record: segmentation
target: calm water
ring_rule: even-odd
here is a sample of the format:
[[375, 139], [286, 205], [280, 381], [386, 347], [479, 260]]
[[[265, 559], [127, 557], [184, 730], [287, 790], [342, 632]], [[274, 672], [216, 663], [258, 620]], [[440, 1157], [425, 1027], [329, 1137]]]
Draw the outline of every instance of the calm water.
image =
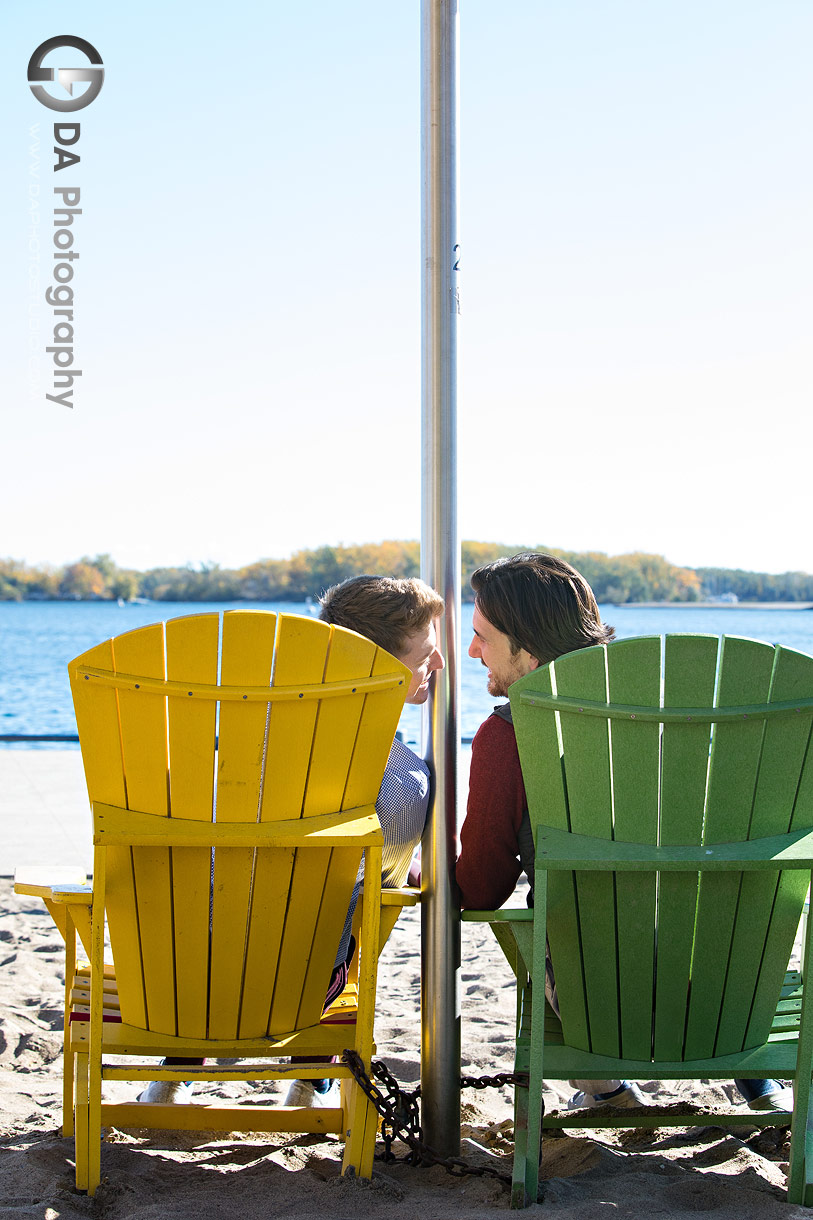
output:
[[[69, 660], [109, 636], [168, 617], [234, 608], [229, 604], [171, 603], [119, 606], [115, 603], [0, 603], [0, 734], [72, 734], [76, 732], [66, 668]], [[602, 606], [602, 616], [615, 627], [618, 637], [686, 631], [748, 636], [813, 653], [813, 610], [694, 609], [686, 607], [639, 608]], [[470, 738], [495, 703], [485, 691], [485, 669], [464, 654], [461, 665], [461, 734]], [[400, 726], [408, 741], [418, 741], [420, 733], [420, 708], [406, 708]], [[235, 608], [271, 609], [308, 614], [305, 604], [233, 603]], [[471, 637], [472, 605], [463, 606], [461, 638], [465, 649]]]

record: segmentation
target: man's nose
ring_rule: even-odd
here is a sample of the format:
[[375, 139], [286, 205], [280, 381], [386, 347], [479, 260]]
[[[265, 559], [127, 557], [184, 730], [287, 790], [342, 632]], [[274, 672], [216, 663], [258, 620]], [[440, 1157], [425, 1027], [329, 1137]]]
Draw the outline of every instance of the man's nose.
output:
[[429, 665], [430, 671], [442, 670], [445, 666], [445, 660], [440, 650], [436, 648], [431, 656]]
[[480, 658], [479, 640], [474, 635], [468, 649], [468, 655], [473, 658]]

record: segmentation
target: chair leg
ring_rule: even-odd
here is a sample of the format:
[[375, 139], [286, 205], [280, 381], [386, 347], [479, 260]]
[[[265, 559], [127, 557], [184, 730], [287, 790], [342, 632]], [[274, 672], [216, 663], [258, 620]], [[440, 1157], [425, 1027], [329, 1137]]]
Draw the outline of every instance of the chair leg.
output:
[[65, 990], [65, 997], [63, 1023], [63, 1087], [62, 1132], [63, 1137], [68, 1137], [74, 1134], [74, 1068], [73, 1055], [70, 1044], [71, 1032], [70, 1016], [71, 1012], [71, 996], [76, 968], [76, 932], [68, 911], [66, 919]]
[[74, 1134], [74, 1070], [73, 1057], [69, 1045], [66, 1039], [66, 1048], [63, 1054], [63, 1103], [61, 1132], [64, 1137], [69, 1137]]
[[528, 1089], [524, 1086], [516, 1085], [515, 1090], [515, 1104], [514, 1123], [515, 1141], [511, 1196], [511, 1209], [520, 1209], [526, 1206], [527, 1129], [528, 1119]]
[[88, 1075], [88, 1184], [87, 1189], [90, 1196], [94, 1195], [100, 1181], [101, 1139], [101, 1063], [91, 1058], [89, 1062]]
[[[525, 1206], [536, 1204], [538, 1200], [540, 1165], [542, 1146], [542, 1096], [544, 1075], [546, 948], [547, 873], [541, 868], [535, 871], [535, 904], [533, 954], [533, 963], [530, 969], [531, 978], [525, 989], [524, 1005], [527, 1009], [527, 1016], [523, 1013], [523, 1019], [529, 1030], [529, 1076], [527, 1145], [525, 1163]], [[533, 979], [538, 982], [534, 992]]]
[[76, 1190], [87, 1191], [89, 1179], [88, 1152], [89, 1145], [88, 1132], [88, 1053], [77, 1053], [75, 1057], [74, 1071], [75, 1089], [74, 1131], [75, 1147]]
[[[514, 1158], [512, 1179], [511, 1208], [524, 1208], [526, 1204], [526, 1190], [525, 1185], [528, 1141], [529, 1088], [524, 1085], [516, 1085], [514, 1093]], [[517, 1005], [517, 1031], [514, 1070], [518, 1073], [529, 1072], [530, 1054], [529, 1038], [530, 1026], [529, 1018], [530, 1008], [529, 986], [527, 980], [522, 986], [518, 978]]]
[[536, 1204], [538, 1198], [542, 1132], [542, 1104], [545, 997], [543, 988], [538, 988], [535, 996], [532, 983], [528, 983], [524, 1000], [528, 1013], [529, 1036], [528, 1043], [528, 1071], [530, 1076], [528, 1094], [528, 1123], [525, 1165], [525, 1206]]
[[343, 1080], [341, 1087], [345, 1142], [342, 1166], [342, 1175], [351, 1170], [357, 1177], [368, 1179], [372, 1178], [372, 1171], [378, 1122], [377, 1112], [355, 1081]]
[[365, 1098], [364, 1111], [364, 1124], [363, 1147], [359, 1176], [367, 1180], [372, 1179], [376, 1140], [378, 1132], [378, 1114], [371, 1102]]
[[[794, 1084], [794, 1107], [790, 1132], [791, 1140], [787, 1192], [788, 1202], [809, 1206], [813, 1205], [813, 1093], [809, 1094], [807, 1099], [801, 1096], [798, 1079]], [[806, 1099], [806, 1113], [801, 1109]]]

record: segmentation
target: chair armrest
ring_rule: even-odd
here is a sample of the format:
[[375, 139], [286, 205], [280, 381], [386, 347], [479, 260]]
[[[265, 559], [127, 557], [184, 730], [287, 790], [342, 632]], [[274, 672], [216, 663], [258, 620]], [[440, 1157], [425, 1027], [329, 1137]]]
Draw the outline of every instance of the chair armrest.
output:
[[88, 905], [92, 904], [92, 889], [83, 870], [60, 867], [41, 868], [33, 867], [22, 867], [15, 870], [14, 892], [25, 895], [37, 896], [52, 902]]
[[92, 885], [87, 882], [86, 875], [80, 870], [56, 867], [52, 868], [21, 868], [16, 871], [14, 889], [16, 893], [35, 896], [41, 899], [66, 943], [70, 974], [73, 968], [70, 964], [75, 958], [75, 934], [78, 933], [85, 952], [90, 956], [91, 909], [93, 898]]
[[487, 922], [491, 923], [502, 922], [532, 922], [534, 917], [533, 909], [525, 907], [510, 907], [492, 911], [480, 910], [465, 910], [461, 912], [461, 920], [472, 922]]
[[398, 888], [382, 888], [381, 895], [381, 907], [392, 906], [404, 907], [417, 905], [421, 899], [421, 891], [414, 887], [400, 887]]

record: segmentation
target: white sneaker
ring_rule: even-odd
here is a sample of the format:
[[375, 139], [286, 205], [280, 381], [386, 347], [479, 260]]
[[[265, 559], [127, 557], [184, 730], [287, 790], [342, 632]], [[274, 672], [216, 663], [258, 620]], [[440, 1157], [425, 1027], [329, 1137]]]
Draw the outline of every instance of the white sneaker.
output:
[[792, 1087], [784, 1087], [750, 1100], [747, 1104], [750, 1111], [763, 1112], [793, 1112], [794, 1098]]
[[149, 1084], [136, 1099], [140, 1103], [158, 1104], [179, 1103], [189, 1102], [193, 1093], [193, 1084], [189, 1082], [160, 1080], [149, 1082]]
[[570, 1110], [582, 1108], [595, 1109], [614, 1107], [625, 1109], [630, 1109], [651, 1104], [649, 1100], [634, 1083], [624, 1082], [624, 1086], [617, 1092], [609, 1096], [602, 1096], [585, 1093], [580, 1091], [576, 1093], [569, 1099], [567, 1107]]
[[283, 1105], [293, 1107], [326, 1108], [337, 1107], [341, 1104], [340, 1099], [340, 1086], [338, 1080], [332, 1080], [327, 1091], [322, 1094], [315, 1089], [311, 1080], [303, 1080], [295, 1079], [290, 1085]]

